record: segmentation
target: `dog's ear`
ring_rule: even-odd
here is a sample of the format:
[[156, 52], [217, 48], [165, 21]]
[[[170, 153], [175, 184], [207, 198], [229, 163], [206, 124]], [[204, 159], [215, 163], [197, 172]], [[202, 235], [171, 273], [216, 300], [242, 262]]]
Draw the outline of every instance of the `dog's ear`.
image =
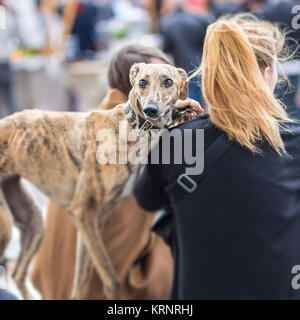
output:
[[182, 79], [182, 83], [181, 86], [179, 98], [181, 100], [186, 100], [188, 97], [189, 91], [188, 87], [189, 81], [187, 74], [185, 70], [181, 68], [177, 68], [177, 70], [180, 75]]
[[132, 65], [130, 69], [129, 76], [130, 82], [133, 87], [134, 85], [134, 80], [140, 70], [140, 68], [144, 65], [146, 64], [144, 63], [136, 63]]

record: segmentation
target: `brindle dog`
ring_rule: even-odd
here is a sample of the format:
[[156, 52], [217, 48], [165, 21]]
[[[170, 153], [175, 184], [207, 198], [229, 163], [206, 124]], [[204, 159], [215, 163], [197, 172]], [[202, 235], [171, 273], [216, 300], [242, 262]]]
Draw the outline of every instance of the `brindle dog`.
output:
[[127, 117], [129, 123], [128, 132], [146, 123], [147, 127], [150, 123], [159, 128], [164, 128], [172, 119], [172, 111], [177, 99], [185, 100], [188, 94], [188, 81], [185, 71], [165, 64], [134, 64], [130, 72], [130, 79], [132, 87], [127, 104], [117, 106], [109, 111], [95, 111], [86, 113], [68, 112], [55, 112], [35, 110], [28, 110], [8, 116], [0, 121], [0, 261], [11, 238], [11, 232], [13, 222], [21, 231], [21, 251], [12, 276], [24, 299], [31, 299], [25, 284], [28, 267], [33, 256], [38, 248], [43, 236], [43, 226], [41, 217], [38, 209], [19, 181], [22, 176], [31, 182], [53, 201], [68, 210], [79, 232], [75, 277], [72, 297], [77, 300], [85, 297], [92, 264], [93, 263], [102, 280], [105, 293], [108, 299], [120, 299], [120, 290], [117, 277], [101, 238], [102, 227], [109, 213], [120, 203], [124, 186], [138, 166], [128, 164], [99, 164], [96, 157], [98, 147], [97, 134], [100, 129], [113, 129], [118, 142], [119, 134], [119, 122]]

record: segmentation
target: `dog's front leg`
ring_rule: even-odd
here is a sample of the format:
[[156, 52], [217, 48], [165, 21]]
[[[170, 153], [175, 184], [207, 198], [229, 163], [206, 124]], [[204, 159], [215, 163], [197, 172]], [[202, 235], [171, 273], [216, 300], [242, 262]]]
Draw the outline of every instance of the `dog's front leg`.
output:
[[71, 299], [74, 300], [82, 300], [87, 299], [88, 291], [90, 286], [90, 282], [92, 270], [92, 265], [93, 267], [92, 261], [87, 249], [84, 244], [80, 233], [78, 233], [77, 236], [76, 264], [75, 267], [74, 281]]
[[[120, 293], [119, 282], [102, 239], [101, 234], [103, 224], [101, 220], [105, 215], [101, 209], [95, 208], [91, 209], [86, 207], [78, 208], [73, 211], [73, 218], [78, 230], [81, 234], [84, 244], [87, 248], [94, 265], [103, 283], [103, 289], [107, 299], [116, 300], [120, 300]], [[74, 296], [78, 296], [76, 292]]]

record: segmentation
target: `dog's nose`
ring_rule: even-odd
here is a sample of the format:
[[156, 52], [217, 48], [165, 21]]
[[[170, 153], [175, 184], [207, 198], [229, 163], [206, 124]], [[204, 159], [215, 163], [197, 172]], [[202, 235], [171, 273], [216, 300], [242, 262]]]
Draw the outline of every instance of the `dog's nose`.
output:
[[143, 110], [144, 113], [148, 116], [152, 118], [154, 118], [158, 115], [159, 109], [159, 107], [155, 104], [148, 104]]

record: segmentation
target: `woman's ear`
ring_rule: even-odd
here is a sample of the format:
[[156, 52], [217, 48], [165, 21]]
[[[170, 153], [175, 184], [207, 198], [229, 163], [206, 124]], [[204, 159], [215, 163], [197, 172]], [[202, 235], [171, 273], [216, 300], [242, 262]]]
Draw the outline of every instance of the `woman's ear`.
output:
[[189, 82], [187, 74], [185, 70], [181, 68], [177, 68], [177, 70], [180, 75], [182, 80], [181, 85], [180, 93], [179, 98], [181, 100], [186, 100], [188, 98], [189, 90], [188, 86]]
[[266, 68], [262, 70], [262, 73], [263, 77], [268, 84], [269, 84], [269, 83], [271, 79], [271, 69], [269, 66], [267, 67]]
[[130, 69], [129, 76], [130, 82], [133, 87], [134, 85], [134, 80], [140, 70], [140, 68], [144, 65], [146, 64], [144, 63], [136, 63], [132, 65]]
[[271, 90], [273, 92], [274, 92], [278, 79], [278, 74], [277, 72], [275, 62], [273, 67], [271, 67], [269, 66], [262, 70], [261, 72], [264, 79]]

